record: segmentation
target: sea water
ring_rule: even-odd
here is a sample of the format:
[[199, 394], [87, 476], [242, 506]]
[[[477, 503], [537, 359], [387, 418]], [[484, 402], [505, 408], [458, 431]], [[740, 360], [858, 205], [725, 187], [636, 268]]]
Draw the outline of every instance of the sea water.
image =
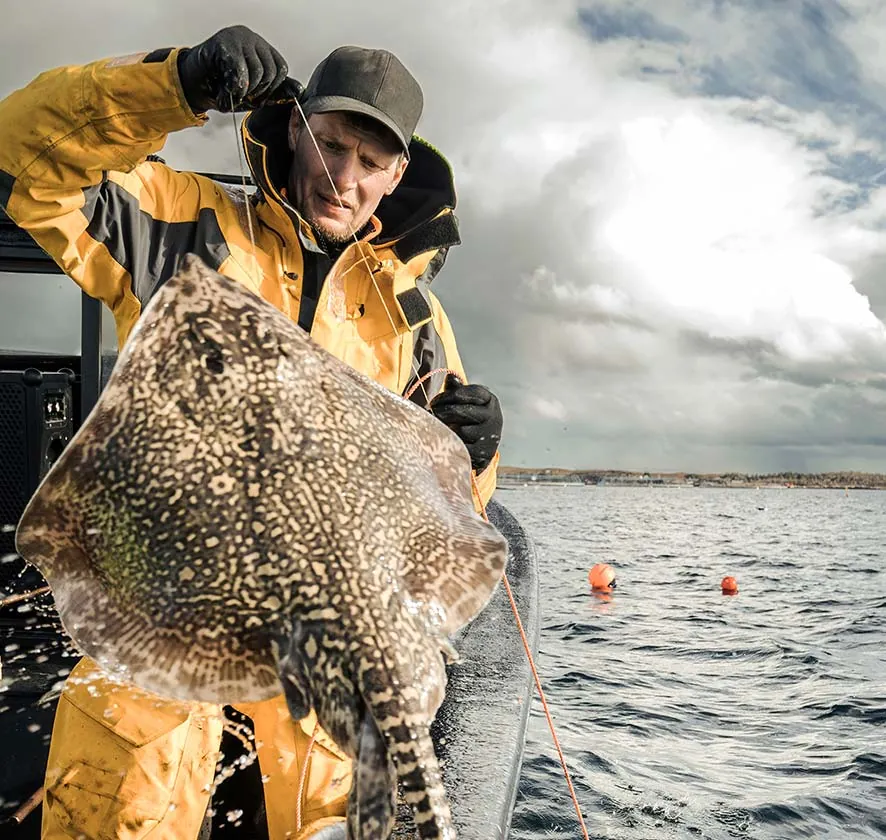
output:
[[[782, 489], [617, 488], [534, 486], [499, 491], [497, 498], [519, 518], [539, 548], [542, 626], [538, 666], [591, 839], [688, 838], [767, 840], [886, 837], [886, 492]], [[582, 837], [546, 722], [536, 698], [510, 840]], [[615, 566], [617, 587], [611, 598], [592, 595], [587, 582], [587, 571], [598, 561]], [[739, 595], [722, 596], [719, 581], [728, 574], [738, 578]]]

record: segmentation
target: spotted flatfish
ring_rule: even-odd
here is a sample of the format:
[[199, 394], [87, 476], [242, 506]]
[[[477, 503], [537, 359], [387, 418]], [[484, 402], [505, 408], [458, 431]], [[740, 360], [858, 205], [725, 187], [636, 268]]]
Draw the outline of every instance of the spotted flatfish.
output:
[[145, 308], [97, 404], [31, 499], [17, 530], [17, 548], [48, 580], [65, 629], [79, 649], [110, 673], [163, 697], [218, 703], [260, 701], [284, 693], [293, 719], [302, 719], [313, 707], [323, 727], [355, 761], [347, 822], [349, 838], [380, 840], [392, 833], [398, 779], [422, 838], [455, 838], [429, 728], [444, 695], [446, 638], [482, 610], [504, 573], [506, 540], [474, 511], [468, 452], [456, 436], [427, 411], [387, 390], [328, 353], [276, 308], [190, 255]]

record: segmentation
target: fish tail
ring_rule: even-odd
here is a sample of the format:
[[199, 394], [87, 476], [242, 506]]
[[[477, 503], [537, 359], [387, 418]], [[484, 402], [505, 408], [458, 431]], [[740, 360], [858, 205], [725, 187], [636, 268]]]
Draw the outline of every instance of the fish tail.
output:
[[390, 836], [395, 819], [397, 779], [402, 783], [403, 797], [411, 808], [419, 837], [428, 840], [456, 840], [448, 803], [426, 718], [408, 712], [401, 704], [405, 697], [388, 698], [374, 710], [381, 713], [377, 719], [367, 710], [360, 727], [348, 810], [349, 840], [374, 840]]
[[[423, 722], [413, 728], [401, 726], [394, 729], [413, 729], [407, 733], [392, 731], [384, 733], [402, 786], [404, 798], [411, 808], [419, 837], [425, 840], [455, 840], [448, 798], [445, 791], [441, 771], [429, 729]], [[403, 734], [409, 735], [404, 740]]]

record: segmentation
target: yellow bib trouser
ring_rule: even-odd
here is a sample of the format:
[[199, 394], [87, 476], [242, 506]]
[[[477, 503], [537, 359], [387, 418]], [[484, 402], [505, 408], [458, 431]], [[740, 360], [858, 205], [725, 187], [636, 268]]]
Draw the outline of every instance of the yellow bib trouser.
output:
[[[45, 782], [42, 840], [141, 840], [196, 840], [208, 806], [221, 742], [223, 719], [221, 708], [211, 704], [191, 704], [168, 700], [107, 680], [92, 660], [83, 658], [67, 679], [56, 713]], [[299, 783], [316, 720], [315, 715], [293, 723], [282, 695], [260, 703], [236, 705], [238, 710], [253, 720], [261, 772], [265, 778], [264, 791], [270, 840], [303, 840], [320, 828], [344, 818], [351, 781], [351, 763], [321, 729], [311, 750], [300, 809], [297, 804]]]

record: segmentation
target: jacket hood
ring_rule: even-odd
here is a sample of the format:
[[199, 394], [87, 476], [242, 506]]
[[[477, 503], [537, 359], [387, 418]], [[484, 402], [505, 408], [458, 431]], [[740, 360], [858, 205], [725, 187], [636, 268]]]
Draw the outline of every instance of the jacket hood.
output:
[[[382, 199], [375, 213], [383, 227], [375, 244], [397, 243], [392, 247], [403, 261], [427, 250], [446, 248], [460, 243], [457, 221], [453, 212], [456, 205], [456, 194], [451, 167], [441, 153], [421, 138], [414, 136], [409, 147], [410, 160], [401, 182], [392, 194]], [[288, 125], [294, 103], [268, 105], [247, 114], [244, 120], [243, 139], [247, 160], [255, 183], [269, 201], [282, 202], [281, 189], [287, 184], [292, 155], [288, 145]]]

